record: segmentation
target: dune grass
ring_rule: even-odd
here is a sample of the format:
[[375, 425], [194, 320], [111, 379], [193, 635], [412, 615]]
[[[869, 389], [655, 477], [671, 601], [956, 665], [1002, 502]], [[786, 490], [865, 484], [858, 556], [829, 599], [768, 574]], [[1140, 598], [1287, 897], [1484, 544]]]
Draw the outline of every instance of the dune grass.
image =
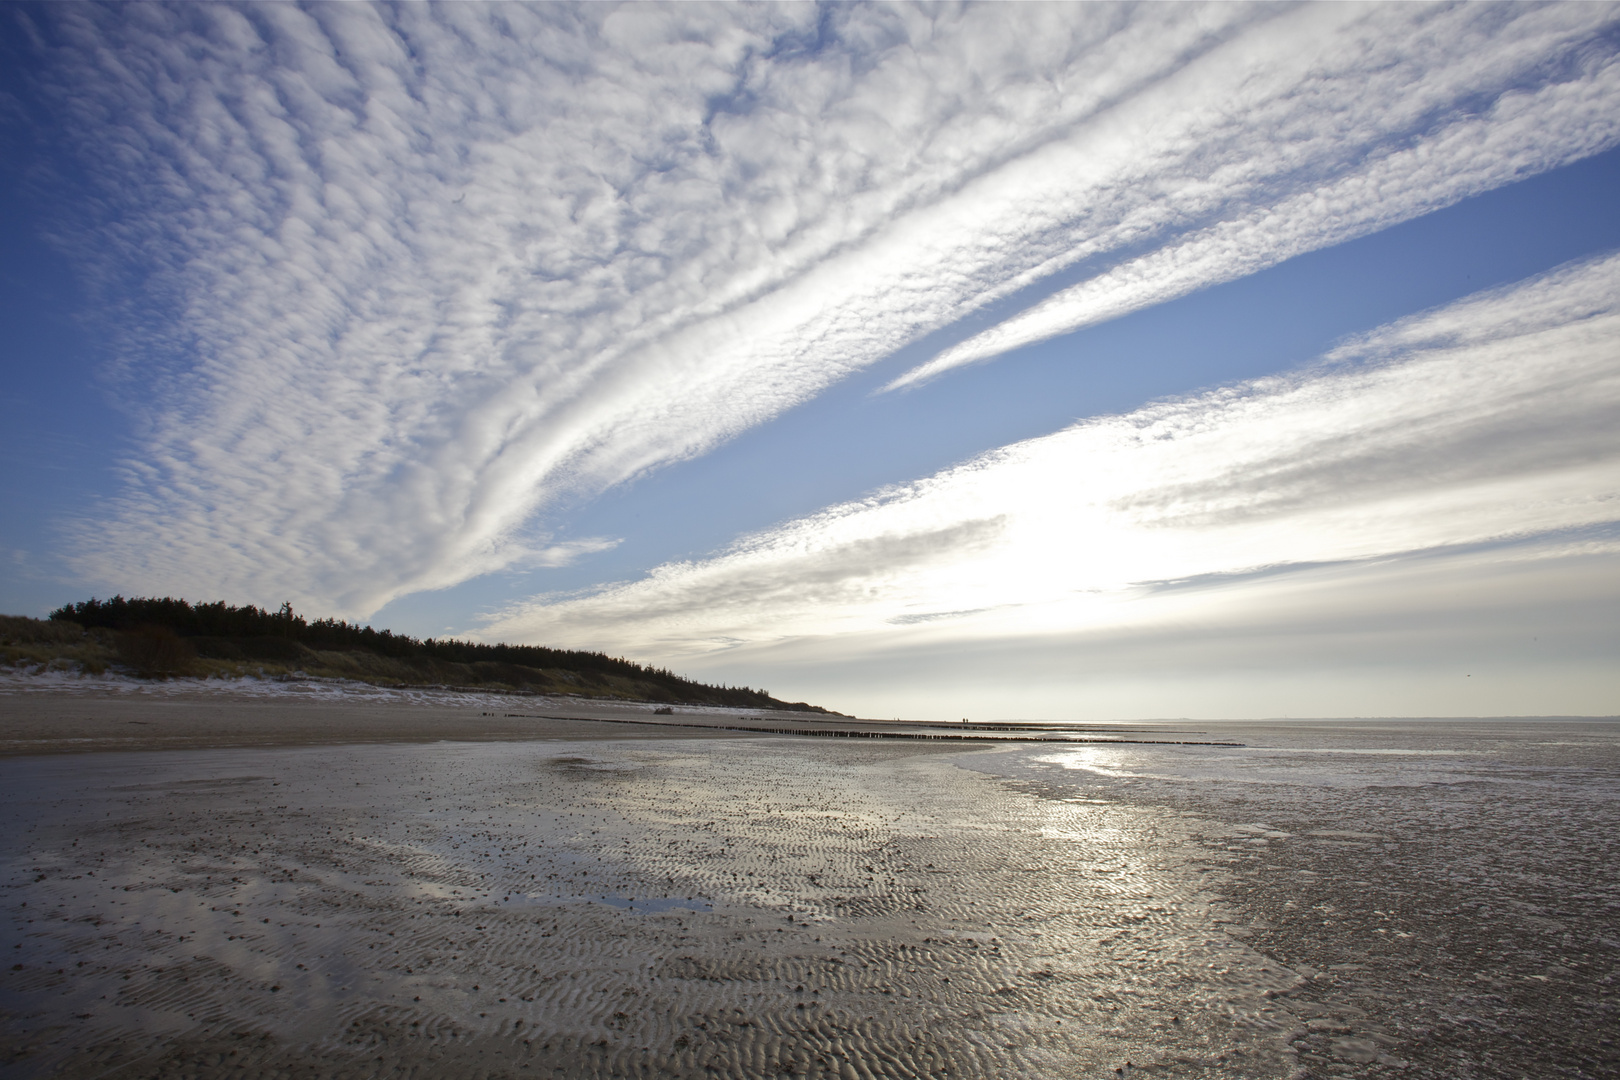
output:
[[[385, 632], [365, 635], [394, 655], [347, 640], [324, 624], [294, 624], [311, 642], [289, 635], [262, 633], [255, 624], [199, 627], [249, 633], [186, 634], [160, 622], [126, 620], [125, 626], [86, 626], [68, 617], [66, 607], [47, 620], [0, 615], [0, 663], [36, 673], [51, 671], [96, 675], [112, 672], [147, 679], [271, 678], [306, 677], [354, 680], [384, 687], [447, 686], [619, 700], [824, 711], [802, 703], [785, 703], [753, 688], [713, 686], [684, 679], [666, 671], [599, 654], [521, 646], [481, 646], [458, 642], [421, 642]], [[347, 647], [319, 647], [329, 643]]]
[[119, 662], [114, 631], [105, 630], [88, 631], [78, 624], [34, 619], [21, 616], [0, 615], [0, 662], [13, 667], [25, 667], [40, 670], [58, 670], [100, 675]]

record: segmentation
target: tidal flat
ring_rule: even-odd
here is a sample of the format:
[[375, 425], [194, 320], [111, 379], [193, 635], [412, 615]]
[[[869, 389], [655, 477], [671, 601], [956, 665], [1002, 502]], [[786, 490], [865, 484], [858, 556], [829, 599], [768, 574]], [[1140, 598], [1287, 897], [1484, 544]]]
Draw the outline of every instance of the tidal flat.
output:
[[490, 709], [413, 704], [476, 736], [435, 740], [421, 711], [414, 742], [191, 748], [99, 750], [93, 725], [160, 726], [176, 702], [57, 700], [51, 707], [85, 713], [87, 751], [0, 759], [0, 892], [6, 960], [0, 986], [0, 1060], [14, 1077], [968, 1077], [1610, 1076], [1614, 1076], [1616, 758], [1620, 725], [1544, 721], [1480, 734], [1428, 727], [1421, 747], [1399, 728], [1200, 726], [1248, 747], [845, 740], [536, 719], [492, 735]]

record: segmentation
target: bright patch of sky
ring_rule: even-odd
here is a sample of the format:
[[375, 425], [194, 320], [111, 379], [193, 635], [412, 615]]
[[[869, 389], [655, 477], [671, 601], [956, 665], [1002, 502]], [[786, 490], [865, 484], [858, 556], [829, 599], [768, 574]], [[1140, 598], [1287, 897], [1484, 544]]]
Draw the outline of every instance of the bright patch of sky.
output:
[[110, 591], [277, 603], [402, 629], [593, 647], [844, 709], [885, 714], [1101, 716], [1620, 711], [1620, 551], [1620, 263], [1620, 9], [1610, 5], [1221, 5], [904, 6], [18, 6], [5, 11], [0, 278], [7, 326], [3, 605], [29, 612]]

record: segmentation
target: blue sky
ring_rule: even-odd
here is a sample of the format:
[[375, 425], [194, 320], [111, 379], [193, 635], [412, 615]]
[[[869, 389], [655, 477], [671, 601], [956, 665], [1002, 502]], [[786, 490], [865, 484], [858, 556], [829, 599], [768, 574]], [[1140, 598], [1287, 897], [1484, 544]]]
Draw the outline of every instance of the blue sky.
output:
[[295, 606], [410, 631], [593, 647], [871, 715], [1072, 717], [1616, 712], [1620, 421], [1620, 10], [1612, 6], [578, 6], [418, 7], [9, 7], [0, 28], [0, 309], [5, 317], [0, 608], [29, 613], [115, 591]]

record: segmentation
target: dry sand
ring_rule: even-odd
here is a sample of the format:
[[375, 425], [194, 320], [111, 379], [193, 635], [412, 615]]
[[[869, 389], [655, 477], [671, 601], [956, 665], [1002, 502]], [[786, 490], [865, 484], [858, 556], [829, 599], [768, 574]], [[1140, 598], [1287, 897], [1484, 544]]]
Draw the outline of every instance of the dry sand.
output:
[[120, 698], [6, 704], [8, 739], [42, 739], [42, 725], [67, 722], [78, 747], [132, 739], [163, 747], [237, 736], [259, 742], [366, 737], [386, 722], [425, 740], [436, 722], [458, 738], [525, 740], [17, 756], [0, 763], [8, 819], [3, 1047], [10, 1076], [953, 1076], [1112, 1076], [1127, 1068], [1177, 1076], [1285, 1077], [1294, 1066], [1272, 998], [1299, 979], [1219, 929], [1226, 915], [1179, 814], [1036, 797], [950, 763], [959, 745], [778, 737], [531, 720], [514, 729], [478, 710], [389, 705], [387, 721], [352, 703], [207, 702]]
[[1206, 740], [1209, 733], [1166, 726], [1027, 724], [908, 724], [787, 710], [749, 711], [703, 706], [679, 706], [441, 688], [383, 688], [347, 680], [309, 678], [143, 681], [119, 676], [84, 678], [54, 673], [36, 676], [0, 672], [0, 756], [100, 751], [393, 742], [523, 740], [539, 738], [668, 738], [766, 733], [1008, 743], [1023, 741], [1086, 742], [1101, 739]]
[[[593, 738], [637, 737], [644, 733], [618, 725], [578, 724], [518, 714], [566, 712], [585, 717], [656, 721], [652, 705], [622, 705], [468, 692], [384, 690], [358, 683], [332, 681], [201, 683], [192, 679], [150, 684], [125, 679], [93, 680], [62, 679], [42, 691], [31, 688], [23, 678], [0, 684], [0, 756], [110, 751], [403, 742], [517, 740], [566, 737]], [[737, 719], [734, 710], [688, 710], [681, 720]], [[679, 738], [690, 729], [672, 726], [660, 735]]]

